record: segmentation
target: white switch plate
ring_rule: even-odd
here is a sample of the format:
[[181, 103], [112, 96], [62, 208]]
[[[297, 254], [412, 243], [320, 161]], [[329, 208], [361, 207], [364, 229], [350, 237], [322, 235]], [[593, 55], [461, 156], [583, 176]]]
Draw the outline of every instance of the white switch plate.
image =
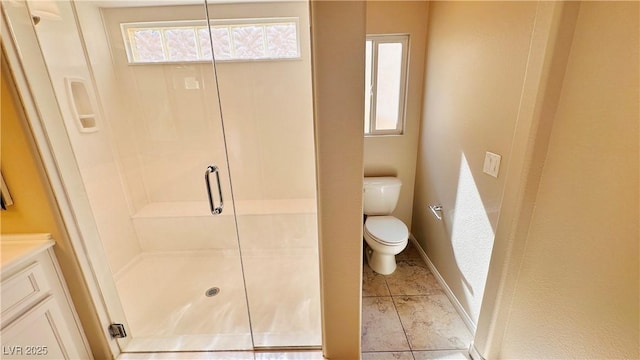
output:
[[497, 178], [498, 176], [501, 158], [501, 156], [497, 154], [490, 152], [486, 152], [484, 164], [483, 168], [483, 172], [487, 174]]

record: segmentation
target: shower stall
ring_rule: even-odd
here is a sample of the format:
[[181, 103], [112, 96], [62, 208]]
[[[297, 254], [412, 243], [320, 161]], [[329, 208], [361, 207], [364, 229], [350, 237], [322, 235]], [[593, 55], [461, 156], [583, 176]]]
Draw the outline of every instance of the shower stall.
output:
[[[110, 329], [122, 352], [247, 350], [259, 348], [318, 348], [321, 342], [318, 248], [317, 243], [315, 154], [313, 128], [309, 20], [307, 1], [260, 2], [154, 1], [31, 1], [15, 0], [2, 2], [4, 19], [11, 31], [3, 36], [15, 44], [25, 76], [39, 110], [52, 154], [61, 173], [68, 198], [86, 242], [96, 239], [98, 245], [86, 244], [112, 325]], [[42, 96], [45, 87], [51, 88], [53, 97]], [[40, 58], [46, 73], [36, 68]]]

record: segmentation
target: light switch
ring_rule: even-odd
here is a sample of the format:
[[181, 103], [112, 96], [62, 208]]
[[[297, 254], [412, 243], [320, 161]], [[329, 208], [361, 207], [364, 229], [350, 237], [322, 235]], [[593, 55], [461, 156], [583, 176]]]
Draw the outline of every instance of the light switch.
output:
[[483, 172], [487, 174], [497, 178], [498, 176], [501, 158], [501, 156], [497, 154], [490, 152], [486, 152], [484, 164], [483, 168]]

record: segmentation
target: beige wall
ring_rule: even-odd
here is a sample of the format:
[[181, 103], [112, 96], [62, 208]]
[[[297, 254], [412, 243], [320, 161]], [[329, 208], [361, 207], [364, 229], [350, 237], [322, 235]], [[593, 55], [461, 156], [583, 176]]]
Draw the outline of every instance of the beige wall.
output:
[[583, 2], [580, 7], [558, 107], [553, 126], [525, 249], [499, 358], [639, 358], [639, 289], [638, 258], [639, 218], [638, 201], [640, 89], [639, 76], [639, 3]]
[[407, 99], [406, 108], [405, 131], [403, 135], [391, 136], [369, 136], [364, 138], [364, 176], [397, 176], [403, 184], [399, 201], [393, 215], [401, 219], [411, 229], [414, 184], [422, 103], [424, 72], [424, 62], [426, 42], [428, 1], [368, 1], [367, 6], [367, 20], [366, 28], [367, 34], [409, 34], [410, 38]]
[[[417, 167], [412, 232], [447, 283], [473, 322], [477, 321], [484, 289], [505, 182], [505, 170], [509, 166], [514, 130], [518, 116], [521, 94], [536, 11], [536, 2], [431, 2], [429, 16], [424, 102]], [[484, 173], [482, 169], [486, 150], [502, 155], [501, 171], [497, 179]], [[429, 204], [441, 204], [444, 208], [442, 221], [437, 221], [428, 209]]]
[[13, 81], [3, 59], [0, 96], [1, 100], [1, 160], [3, 176], [11, 193], [14, 203], [7, 211], [0, 212], [1, 234], [16, 233], [51, 233], [56, 242], [54, 250], [66, 279], [67, 284], [95, 359], [105, 359], [110, 358], [109, 348], [102, 336], [101, 326], [96, 315], [81, 273], [56, 206], [41, 165], [36, 154], [35, 146], [32, 142], [27, 130], [21, 103], [15, 92]]
[[497, 358], [500, 350], [500, 343], [508, 315], [524, 245], [524, 240], [529, 232], [530, 219], [534, 208], [538, 186], [546, 153], [554, 115], [556, 110], [572, 39], [579, 3], [539, 2], [531, 43], [531, 47], [522, 92], [522, 97], [510, 157], [510, 166], [504, 170], [505, 188], [484, 295], [473, 348], [487, 359]]
[[364, 101], [362, 89], [364, 82], [365, 3], [360, 1], [311, 1], [312, 47], [314, 74], [314, 103], [319, 211], [319, 245], [321, 264], [323, 335], [323, 351], [327, 358], [337, 360], [360, 359], [362, 252], [362, 187], [363, 165], [363, 131]]

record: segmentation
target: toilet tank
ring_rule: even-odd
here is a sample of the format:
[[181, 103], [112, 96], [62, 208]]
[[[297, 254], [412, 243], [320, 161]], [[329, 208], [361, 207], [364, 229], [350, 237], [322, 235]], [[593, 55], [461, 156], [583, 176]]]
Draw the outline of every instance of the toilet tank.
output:
[[392, 213], [397, 204], [402, 184], [398, 178], [392, 177], [364, 177], [363, 196], [363, 204], [364, 214], [369, 215], [388, 215]]

